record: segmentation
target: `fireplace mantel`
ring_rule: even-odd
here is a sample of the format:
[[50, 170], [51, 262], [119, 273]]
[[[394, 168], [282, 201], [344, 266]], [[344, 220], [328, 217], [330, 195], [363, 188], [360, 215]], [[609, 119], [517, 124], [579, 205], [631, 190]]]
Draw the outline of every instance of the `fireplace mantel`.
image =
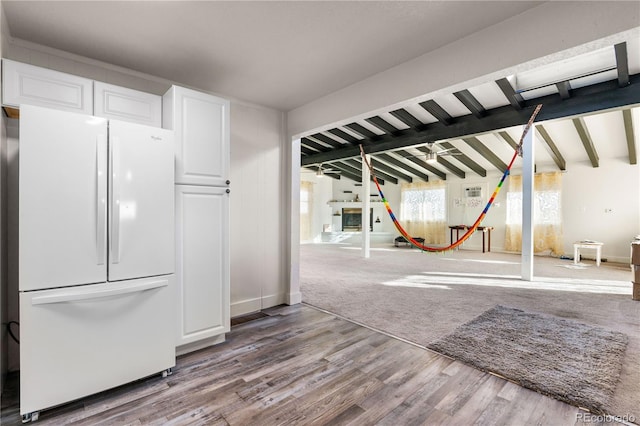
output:
[[[362, 207], [363, 202], [361, 201], [339, 200], [332, 200], [327, 202], [327, 204], [331, 206], [344, 207]], [[370, 203], [382, 203], [382, 201], [378, 199], [379, 200], [370, 200]]]

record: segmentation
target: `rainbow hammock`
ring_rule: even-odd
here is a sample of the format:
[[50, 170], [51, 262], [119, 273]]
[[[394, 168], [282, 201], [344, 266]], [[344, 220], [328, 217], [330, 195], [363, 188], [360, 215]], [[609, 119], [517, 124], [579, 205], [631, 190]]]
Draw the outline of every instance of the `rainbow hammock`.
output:
[[426, 246], [415, 240], [406, 232], [395, 216], [381, 189], [374, 171], [365, 154], [363, 146], [359, 145], [363, 162], [368, 168], [387, 211], [389, 214], [396, 228], [404, 238], [414, 246], [424, 251], [433, 252], [442, 252], [452, 250], [459, 246], [469, 238], [477, 229], [486, 215], [494, 201], [508, 175], [513, 164], [518, 155], [521, 155], [523, 142], [526, 135], [530, 129], [542, 105], [537, 105], [533, 113], [524, 129], [518, 145], [508, 166], [484, 209], [471, 227], [469, 227], [466, 233], [456, 241], [445, 247], [436, 247]]

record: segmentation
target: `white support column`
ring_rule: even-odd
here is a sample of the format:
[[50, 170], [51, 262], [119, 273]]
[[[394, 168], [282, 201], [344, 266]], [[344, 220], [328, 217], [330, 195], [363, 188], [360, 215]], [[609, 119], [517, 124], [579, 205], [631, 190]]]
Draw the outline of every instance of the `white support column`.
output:
[[522, 280], [529, 281], [533, 281], [533, 267], [534, 261], [533, 238], [534, 191], [533, 190], [535, 149], [534, 151], [535, 131], [535, 127], [533, 125], [525, 137], [522, 149], [523, 153], [522, 182], [522, 247], [521, 266]]
[[300, 272], [299, 257], [300, 241], [300, 169], [301, 143], [300, 139], [294, 139], [291, 145], [291, 155], [288, 159], [290, 165], [291, 175], [290, 187], [291, 193], [289, 211], [290, 236], [289, 243], [290, 254], [289, 273], [289, 291], [286, 298], [289, 305], [301, 303], [302, 299], [299, 280]]
[[[362, 163], [362, 221], [361, 219], [362, 227], [362, 254], [364, 258], [370, 258], [370, 193], [371, 185], [370, 172], [364, 161]], [[367, 162], [371, 161], [370, 156], [366, 155]]]

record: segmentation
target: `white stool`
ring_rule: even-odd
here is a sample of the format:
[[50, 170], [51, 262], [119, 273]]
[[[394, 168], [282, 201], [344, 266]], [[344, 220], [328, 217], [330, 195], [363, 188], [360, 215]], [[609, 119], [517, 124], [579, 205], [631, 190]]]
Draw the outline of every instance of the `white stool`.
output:
[[599, 268], [601, 261], [601, 250], [604, 243], [592, 241], [581, 241], [573, 243], [574, 249], [574, 264], [577, 264], [580, 260], [580, 249], [588, 248], [589, 249], [596, 249], [596, 264]]

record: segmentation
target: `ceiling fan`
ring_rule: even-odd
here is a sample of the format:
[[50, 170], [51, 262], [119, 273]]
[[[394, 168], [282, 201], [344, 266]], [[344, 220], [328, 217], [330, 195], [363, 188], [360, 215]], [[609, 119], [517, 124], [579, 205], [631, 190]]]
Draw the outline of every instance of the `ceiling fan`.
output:
[[463, 154], [458, 149], [454, 147], [448, 148], [444, 148], [434, 142], [428, 142], [425, 147], [428, 152], [424, 152], [424, 154], [417, 155], [414, 157], [425, 157], [426, 163], [432, 164], [437, 162], [438, 156], [461, 155]]
[[[328, 168], [323, 168], [322, 162], [317, 165], [317, 170], [315, 171], [316, 177], [323, 177], [328, 174], [340, 174], [341, 172], [340, 170]], [[307, 172], [311, 172], [313, 171], [309, 171]]]

